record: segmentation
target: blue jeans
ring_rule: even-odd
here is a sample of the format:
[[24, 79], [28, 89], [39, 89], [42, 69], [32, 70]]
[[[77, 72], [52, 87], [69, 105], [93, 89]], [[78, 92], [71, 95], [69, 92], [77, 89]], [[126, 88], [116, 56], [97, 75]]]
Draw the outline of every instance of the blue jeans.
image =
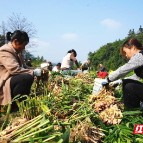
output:
[[73, 70], [66, 69], [68, 70], [64, 70], [61, 72], [65, 74], [64, 75], [76, 76], [79, 72], [81, 72], [83, 71]]

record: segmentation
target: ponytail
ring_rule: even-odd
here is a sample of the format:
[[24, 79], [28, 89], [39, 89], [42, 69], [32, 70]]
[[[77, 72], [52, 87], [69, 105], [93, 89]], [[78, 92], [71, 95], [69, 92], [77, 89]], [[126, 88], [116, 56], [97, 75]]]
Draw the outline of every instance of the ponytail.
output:
[[29, 38], [27, 33], [23, 31], [19, 30], [18, 30], [14, 31], [14, 33], [8, 32], [7, 31], [6, 38], [7, 40], [12, 42], [13, 40], [18, 39], [16, 40], [20, 43], [18, 44], [21, 44], [26, 41], [28, 43], [29, 42]]
[[8, 32], [7, 31], [6, 38], [9, 42], [11, 40], [11, 36], [14, 34], [10, 32]]

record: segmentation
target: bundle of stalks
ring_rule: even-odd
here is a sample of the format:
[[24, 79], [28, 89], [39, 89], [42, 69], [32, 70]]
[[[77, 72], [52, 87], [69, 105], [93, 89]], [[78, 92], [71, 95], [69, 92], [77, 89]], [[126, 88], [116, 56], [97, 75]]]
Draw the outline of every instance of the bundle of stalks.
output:
[[105, 110], [100, 113], [100, 117], [103, 121], [104, 123], [111, 124], [120, 124], [121, 120], [122, 119], [117, 119], [123, 117], [123, 115], [120, 109], [119, 110], [116, 103], [115, 105], [111, 105], [110, 107], [105, 109]]
[[78, 124], [72, 129], [71, 130], [70, 137], [70, 141], [77, 143], [79, 142], [90, 143], [99, 143], [97, 142], [102, 140], [100, 139], [105, 135], [102, 133], [102, 129], [98, 128], [94, 126], [90, 127], [92, 126], [90, 126], [88, 121], [82, 122], [80, 120], [76, 123]]
[[94, 80], [94, 79], [89, 77], [89, 74], [87, 73], [78, 73], [75, 77], [75, 79], [82, 79], [83, 82], [87, 84], [89, 84], [95, 81]]
[[97, 100], [93, 103], [93, 110], [97, 111], [98, 113], [110, 106], [111, 104], [115, 104], [116, 102], [116, 98], [110, 95], [109, 96], [105, 96]]
[[65, 85], [69, 85], [69, 80], [68, 80], [63, 77], [59, 77], [55, 78], [56, 85], [62, 87], [62, 81]]
[[14, 142], [12, 143], [19, 142], [30, 142], [31, 138], [34, 142], [40, 142], [38, 141], [44, 142], [49, 141], [53, 141], [58, 138], [60, 139], [63, 134], [62, 132], [54, 130], [54, 126], [57, 125], [66, 126], [70, 124], [68, 123], [56, 123], [58, 122], [52, 123], [48, 118], [47, 119], [45, 114], [41, 115], [40, 115], [31, 120], [25, 122], [11, 129], [8, 127], [0, 133], [0, 142], [7, 141]]
[[[120, 110], [116, 105], [113, 105], [117, 103], [116, 98], [112, 95], [114, 95], [114, 88], [111, 86], [107, 86], [109, 87], [104, 87], [101, 92], [97, 95], [91, 95], [88, 100], [89, 103], [93, 103], [93, 110], [99, 113], [100, 117], [103, 121], [104, 123], [111, 124], [117, 124], [118, 122], [118, 125], [121, 121], [122, 120], [116, 118], [122, 117], [122, 114]], [[111, 114], [110, 112], [111, 110]]]
[[47, 105], [46, 105], [42, 102], [41, 102], [42, 100], [47, 101], [48, 97], [46, 92], [45, 94], [40, 96], [30, 97], [27, 96], [27, 99], [21, 102], [20, 103], [18, 99], [16, 99], [17, 106], [18, 104], [19, 111], [21, 115], [21, 117], [25, 118], [29, 120], [29, 119], [33, 119], [35, 117], [39, 115], [44, 111], [47, 112], [48, 116], [50, 113], [50, 111]]
[[48, 90], [51, 91], [54, 89], [55, 85], [54, 81], [53, 83], [52, 81], [49, 85], [48, 83]]

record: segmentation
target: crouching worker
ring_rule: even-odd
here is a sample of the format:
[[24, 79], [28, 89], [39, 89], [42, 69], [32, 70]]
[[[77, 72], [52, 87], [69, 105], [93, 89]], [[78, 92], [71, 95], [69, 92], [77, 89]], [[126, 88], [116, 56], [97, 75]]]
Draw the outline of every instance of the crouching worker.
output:
[[61, 63], [59, 63], [51, 70], [55, 72], [56, 72], [60, 71], [61, 65]]
[[[77, 71], [79, 70], [79, 67], [78, 62], [76, 58], [77, 54], [75, 50], [73, 49], [71, 50], [69, 50], [66, 56], [63, 58], [61, 66], [62, 73], [64, 73], [66, 75], [76, 76], [78, 72], [82, 72], [81, 71]], [[77, 70], [74, 70], [73, 71], [73, 66], [74, 62], [76, 64]]]
[[[112, 85], [118, 84], [122, 84], [123, 86], [123, 96], [124, 104], [128, 109], [139, 108], [140, 106], [140, 102], [143, 102], [143, 83], [142, 83], [137, 80], [142, 79], [143, 79], [143, 49], [142, 45], [138, 40], [134, 38], [131, 38], [124, 42], [120, 50], [122, 55], [124, 55], [129, 59], [128, 63], [127, 63], [120, 67], [115, 71], [113, 73], [109, 74], [109, 77], [104, 81], [106, 82], [102, 84], [106, 84], [108, 83]], [[134, 71], [135, 74], [129, 77], [122, 79], [119, 79], [125, 76], [132, 71]]]
[[8, 32], [7, 35], [7, 40], [10, 41], [8, 44], [6, 44], [0, 48], [0, 104], [1, 106], [6, 104], [7, 103], [11, 103], [12, 98], [20, 94], [21, 95], [29, 95], [31, 87], [32, 84], [34, 79], [34, 75], [37, 75], [38, 72], [29, 67], [25, 65], [24, 64], [23, 58], [21, 54], [22, 51], [28, 43], [29, 42], [29, 38], [26, 32], [18, 30], [17, 30], [13, 32], [15, 33]]
[[88, 72], [89, 71], [90, 73], [90, 67], [91, 69], [90, 64], [91, 66], [91, 61], [89, 59], [88, 61], [84, 61], [80, 67], [83, 73], [84, 72]]
[[108, 71], [107, 70], [103, 65], [103, 63], [100, 63], [100, 68], [97, 72], [99, 78], [104, 78], [108, 75]]

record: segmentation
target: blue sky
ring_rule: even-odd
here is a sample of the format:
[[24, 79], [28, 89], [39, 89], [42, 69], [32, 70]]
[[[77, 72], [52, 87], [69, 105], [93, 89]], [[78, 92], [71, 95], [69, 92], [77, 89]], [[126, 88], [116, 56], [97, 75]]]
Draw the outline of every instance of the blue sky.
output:
[[1, 6], [0, 11], [0, 24], [2, 21], [7, 22], [8, 18], [13, 13], [21, 13], [21, 16], [24, 16], [28, 21], [33, 23], [33, 24], [37, 30], [37, 34], [35, 38], [30, 40], [38, 41], [38, 46], [28, 50], [31, 51], [36, 51], [31, 53], [36, 56], [38, 55], [41, 56], [43, 55], [46, 60], [54, 62], [54, 63], [61, 62], [63, 57], [65, 56], [68, 50], [73, 49], [77, 51], [77, 61], [83, 61], [87, 59], [87, 56], [90, 51], [93, 52], [99, 49], [103, 45], [107, 43], [114, 42], [115, 40], [122, 39], [126, 37], [130, 29], [137, 31], [141, 24], [143, 28], [143, 11], [142, 7], [143, 3], [143, 0], [95, 0], [22, 0], [14, 0], [12, 1], [8, 0], [4, 0], [0, 2]]

